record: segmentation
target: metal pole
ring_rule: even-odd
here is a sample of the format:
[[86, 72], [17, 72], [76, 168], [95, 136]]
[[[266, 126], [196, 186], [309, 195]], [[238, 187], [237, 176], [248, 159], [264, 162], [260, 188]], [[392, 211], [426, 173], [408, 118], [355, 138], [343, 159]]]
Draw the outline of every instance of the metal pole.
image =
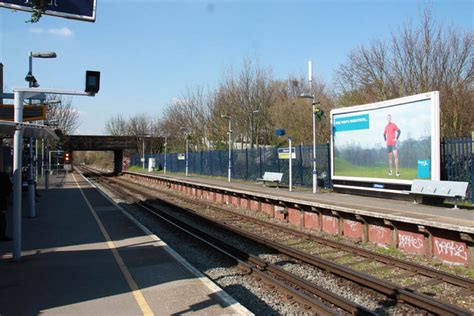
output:
[[254, 146], [253, 144], [254, 134], [254, 111], [252, 111], [251, 116], [251, 147], [253, 150]]
[[291, 193], [292, 189], [292, 141], [291, 137], [288, 137], [289, 147], [289, 190]]
[[165, 142], [164, 147], [165, 145], [164, 158], [164, 174], [166, 174], [167, 164], [167, 136], [165, 136]]
[[3, 65], [4, 64], [0, 63], [0, 104], [3, 104], [3, 91], [4, 93], [3, 88]]
[[35, 178], [34, 178], [36, 182], [38, 178], [38, 168], [39, 162], [38, 164], [39, 150], [39, 142], [38, 138], [35, 138]]
[[311, 59], [308, 63], [308, 71], [309, 85], [310, 91], [312, 95], [312, 116], [313, 138], [313, 193], [317, 193], [317, 181], [316, 160], [316, 121], [315, 117], [316, 103], [315, 96], [313, 92], [312, 85], [312, 62]]
[[142, 165], [144, 170], [145, 168], [145, 138], [143, 135], [142, 148], [143, 163]]
[[45, 167], [44, 163], [45, 153], [44, 148], [45, 142], [43, 137], [41, 140], [41, 176], [43, 179], [44, 175], [44, 165]]
[[52, 170], [51, 163], [51, 155], [52, 151], [49, 151], [48, 156], [49, 156], [48, 163], [48, 171]]
[[[32, 52], [30, 52], [29, 57], [29, 74], [32, 75], [32, 61], [33, 59]], [[31, 88], [31, 81], [29, 81], [30, 86]]]
[[189, 139], [187, 134], [186, 137], [186, 155], [185, 160], [186, 158], [185, 163], [185, 172], [187, 178], [188, 176], [188, 147]]
[[33, 139], [31, 136], [29, 139], [29, 164], [28, 185], [28, 191], [29, 213], [29, 217], [32, 218], [36, 217], [35, 193], [34, 173], [33, 172]]
[[[49, 190], [49, 175], [50, 161], [51, 160], [48, 160], [46, 164], [46, 169], [47, 167], [45, 174], [45, 190]], [[45, 139], [44, 144], [46, 147], [46, 151], [48, 151], [48, 139]], [[49, 155], [49, 159], [50, 159], [50, 152], [46, 154], [45, 157], [48, 157]], [[49, 169], [48, 167], [49, 164]]]
[[[22, 144], [23, 128], [16, 128], [14, 135], [14, 153], [13, 174], [14, 178], [13, 211], [13, 258], [16, 262], [21, 259], [21, 224], [22, 208], [21, 204], [22, 186], [22, 179], [21, 175], [22, 171]], [[23, 119], [23, 93], [14, 91], [14, 121], [17, 123], [21, 123]]]
[[228, 136], [229, 147], [228, 160], [228, 182], [231, 182], [232, 166], [232, 135], [232, 131], [231, 118], [229, 117]]
[[316, 104], [315, 97], [313, 94], [312, 107], [312, 114], [313, 134], [313, 193], [317, 193], [317, 179], [316, 160], [316, 127], [315, 108]]
[[[28, 168], [29, 166], [28, 173], [28, 196], [29, 214], [30, 218], [36, 217], [35, 193], [35, 181], [33, 169], [33, 139], [31, 136], [29, 139], [29, 149]], [[30, 52], [29, 57], [29, 74], [33, 75], [32, 74], [32, 52]], [[33, 88], [32, 81], [29, 81], [29, 88]], [[31, 105], [31, 98], [29, 101]]]

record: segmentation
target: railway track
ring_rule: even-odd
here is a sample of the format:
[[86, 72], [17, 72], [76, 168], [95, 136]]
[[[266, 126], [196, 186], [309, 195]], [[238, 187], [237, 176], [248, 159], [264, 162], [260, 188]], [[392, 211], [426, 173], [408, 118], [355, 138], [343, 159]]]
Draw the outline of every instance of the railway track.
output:
[[[215, 216], [223, 219], [230, 218], [229, 223], [236, 220], [229, 217], [229, 216], [235, 216], [249, 223], [255, 223], [255, 226], [264, 226], [284, 233], [282, 242], [297, 248], [302, 238], [311, 242], [314, 244], [304, 243], [307, 248], [322, 249], [319, 253], [313, 253], [313, 254], [335, 262], [339, 262], [356, 270], [369, 274], [373, 271], [375, 275], [385, 270], [391, 269], [397, 272], [386, 277], [387, 280], [405, 287], [411, 291], [421, 291], [425, 287], [434, 288], [435, 286], [444, 287], [447, 285], [455, 287], [452, 294], [456, 297], [474, 297], [474, 282], [473, 280], [404, 260], [390, 256], [385, 255], [344, 243], [322, 237], [290, 228], [286, 226], [273, 223], [248, 215], [244, 214], [240, 211], [235, 211], [231, 208], [216, 204], [212, 205], [209, 202], [166, 190], [166, 194], [195, 205], [203, 206], [209, 209], [215, 210]], [[422, 276], [423, 280], [412, 285], [397, 281], [403, 281], [415, 276]], [[437, 293], [431, 293], [425, 288], [425, 294], [432, 296]], [[135, 173], [129, 173], [135, 176]], [[143, 178], [147, 178], [146, 174]]]
[[[140, 200], [136, 205], [164, 221], [188, 236], [199, 240], [223, 255], [228, 257], [235, 261], [240, 267], [264, 282], [271, 287], [278, 288], [278, 290], [285, 294], [287, 298], [298, 302], [304, 306], [309, 312], [324, 315], [339, 315], [343, 314], [358, 315], [372, 315], [371, 311], [359, 305], [349, 301], [332, 293], [328, 293], [323, 289], [303, 279], [288, 272], [273, 264], [266, 262], [254, 255], [245, 252], [229, 244], [195, 228], [188, 224], [162, 211], [154, 205]], [[120, 195], [126, 197], [130, 197], [130, 193], [122, 188], [115, 186], [109, 182], [107, 187]], [[92, 172], [89, 168], [87, 171]]]
[[[207, 202], [172, 192], [160, 190], [159, 198], [170, 205], [181, 207], [209, 223], [269, 247], [283, 254], [324, 270], [378, 292], [398, 302], [405, 302], [433, 314], [468, 315], [470, 312], [446, 303], [442, 303], [431, 297], [416, 292], [412, 289], [402, 287], [347, 267], [355, 264], [350, 262], [345, 266], [335, 263], [334, 253], [338, 259], [357, 256], [354, 261], [362, 264], [374, 261], [384, 263], [386, 267], [404, 269], [406, 275], [412, 277], [418, 275], [431, 278], [429, 282], [422, 282], [428, 284], [444, 282], [460, 287], [470, 293], [473, 287], [472, 281], [432, 269], [351, 246], [280, 226], [216, 205], [211, 205]], [[150, 198], [157, 198], [155, 194], [148, 194], [138, 188], [136, 183], [132, 184], [128, 181], [108, 179], [109, 185], [119, 185], [119, 190], [124, 190]], [[358, 306], [349, 304], [343, 309], [346, 313], [355, 314], [371, 313]], [[243, 256], [251, 258], [251, 262], [258, 267], [265, 267], [269, 269], [279, 268], [260, 261], [260, 259], [247, 254]], [[304, 250], [304, 248], [322, 249], [317, 256]], [[328, 255], [333, 254], [333, 261], [321, 258], [321, 253]], [[335, 299], [331, 297], [330, 304], [337, 306]], [[195, 210], [205, 208], [206, 214]], [[317, 295], [314, 291], [305, 290]], [[293, 282], [300, 281], [294, 278]], [[153, 206], [147, 205], [148, 209]]]

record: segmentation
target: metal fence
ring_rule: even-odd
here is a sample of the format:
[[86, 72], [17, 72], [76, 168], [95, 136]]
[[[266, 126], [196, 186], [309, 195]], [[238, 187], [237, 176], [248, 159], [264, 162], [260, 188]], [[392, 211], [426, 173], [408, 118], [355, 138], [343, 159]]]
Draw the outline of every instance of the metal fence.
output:
[[474, 189], [473, 185], [474, 181], [474, 168], [473, 145], [473, 141], [472, 137], [459, 137], [455, 138], [444, 138], [441, 144], [441, 178], [444, 180], [469, 182], [466, 199], [471, 200], [474, 204]]
[[[441, 180], [470, 182], [466, 198], [474, 203], [474, 174], [473, 141], [472, 137], [458, 137], [454, 138], [444, 138], [441, 143]], [[232, 150], [232, 178], [247, 180], [254, 180], [263, 176], [266, 171], [283, 173], [283, 182], [288, 184], [288, 160], [278, 159], [278, 147], [261, 147], [256, 149]], [[189, 172], [202, 175], [226, 177], [228, 166], [228, 151], [221, 151], [189, 152]], [[312, 187], [312, 146], [301, 146], [296, 146], [296, 158], [293, 162], [293, 184], [303, 186]], [[322, 144], [317, 146], [317, 163], [318, 187], [331, 187], [330, 170], [330, 149], [329, 144]], [[167, 157], [167, 170], [171, 172], [185, 172], [185, 160], [178, 160], [178, 153], [169, 153]], [[146, 155], [146, 165], [151, 157], [156, 158], [156, 167], [163, 168], [164, 154]], [[130, 164], [140, 166], [140, 157], [134, 154]]]
[[[247, 180], [255, 180], [262, 177], [265, 172], [279, 172], [283, 173], [282, 183], [288, 184], [288, 160], [284, 159], [278, 159], [278, 147], [260, 147], [252, 149], [232, 150], [232, 178]], [[227, 177], [228, 167], [228, 151], [224, 150], [211, 151], [189, 152], [189, 172], [194, 174]], [[292, 176], [293, 184], [303, 186], [312, 187], [312, 146], [305, 146], [301, 145], [295, 147], [296, 153], [296, 159], [293, 159], [292, 168]], [[317, 145], [316, 157], [318, 180], [318, 186], [323, 187], [331, 187], [330, 173], [329, 144]], [[167, 167], [167, 171], [172, 172], [185, 172], [185, 160], [178, 160], [178, 153], [170, 153], [166, 155]], [[157, 154], [153, 155], [146, 155], [145, 162], [147, 167], [149, 158], [155, 158], [157, 168], [162, 170], [164, 163], [164, 154]], [[134, 155], [131, 160], [131, 165], [142, 166], [139, 155]]]

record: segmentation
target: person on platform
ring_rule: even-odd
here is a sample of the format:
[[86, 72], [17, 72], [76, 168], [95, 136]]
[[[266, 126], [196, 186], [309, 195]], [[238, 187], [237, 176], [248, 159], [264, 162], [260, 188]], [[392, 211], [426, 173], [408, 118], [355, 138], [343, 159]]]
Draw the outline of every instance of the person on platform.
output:
[[388, 154], [388, 158], [389, 170], [388, 175], [391, 176], [393, 175], [392, 168], [392, 161], [393, 159], [395, 164], [396, 176], [399, 177], [400, 175], [399, 169], [398, 148], [398, 140], [400, 136], [401, 131], [396, 124], [391, 121], [392, 119], [391, 114], [387, 114], [387, 124], [385, 128], [383, 136], [386, 143]]
[[10, 196], [12, 192], [12, 184], [9, 175], [5, 172], [0, 172], [0, 241], [9, 241], [12, 239], [6, 236], [6, 213], [8, 206], [8, 201]]

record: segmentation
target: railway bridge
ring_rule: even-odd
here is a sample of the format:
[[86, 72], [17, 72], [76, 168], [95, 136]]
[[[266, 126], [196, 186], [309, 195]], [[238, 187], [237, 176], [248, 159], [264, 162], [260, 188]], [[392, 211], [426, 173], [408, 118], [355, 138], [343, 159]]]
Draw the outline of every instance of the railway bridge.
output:
[[64, 135], [62, 138], [63, 147], [65, 151], [71, 152], [78, 151], [114, 151], [114, 173], [117, 174], [122, 173], [123, 150], [128, 149], [138, 149], [138, 146], [144, 142], [145, 148], [150, 148], [151, 145], [160, 147], [164, 143], [161, 137], [150, 137], [122, 136], [85, 135]]

